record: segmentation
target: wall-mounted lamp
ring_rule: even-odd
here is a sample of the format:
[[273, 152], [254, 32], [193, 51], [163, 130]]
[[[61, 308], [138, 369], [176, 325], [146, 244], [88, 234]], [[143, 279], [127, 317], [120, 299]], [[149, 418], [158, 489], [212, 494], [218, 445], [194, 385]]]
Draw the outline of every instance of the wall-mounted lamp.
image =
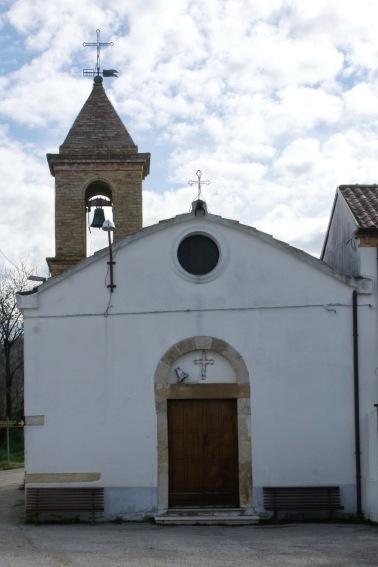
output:
[[47, 278], [39, 276], [31, 275], [29, 275], [26, 280], [39, 282], [43, 283], [47, 281]]
[[115, 262], [113, 261], [111, 241], [110, 233], [115, 231], [115, 226], [113, 222], [109, 220], [105, 220], [102, 226], [102, 230], [106, 231], [108, 233], [109, 255], [109, 263], [108, 261], [110, 276], [110, 284], [107, 286], [112, 294], [113, 290], [116, 286], [114, 283], [113, 276], [113, 265], [115, 265]]
[[189, 377], [189, 374], [181, 369], [182, 368], [178, 367], [174, 369], [177, 376], [177, 382], [181, 383], [182, 382], [187, 378]]

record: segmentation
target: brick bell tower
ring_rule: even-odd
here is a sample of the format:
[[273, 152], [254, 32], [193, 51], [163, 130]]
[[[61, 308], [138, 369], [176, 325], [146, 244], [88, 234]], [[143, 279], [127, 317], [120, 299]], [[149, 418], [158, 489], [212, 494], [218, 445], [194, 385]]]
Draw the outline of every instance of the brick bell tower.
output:
[[116, 227], [115, 236], [116, 241], [142, 228], [142, 182], [149, 173], [150, 161], [150, 154], [138, 153], [138, 149], [108, 98], [104, 89], [102, 76], [96, 75], [94, 79], [92, 92], [84, 105], [57, 154], [46, 154], [51, 173], [55, 178], [55, 257], [46, 259], [52, 276], [56, 275], [86, 258], [87, 240], [86, 212], [98, 196], [104, 196], [113, 207], [113, 219]]

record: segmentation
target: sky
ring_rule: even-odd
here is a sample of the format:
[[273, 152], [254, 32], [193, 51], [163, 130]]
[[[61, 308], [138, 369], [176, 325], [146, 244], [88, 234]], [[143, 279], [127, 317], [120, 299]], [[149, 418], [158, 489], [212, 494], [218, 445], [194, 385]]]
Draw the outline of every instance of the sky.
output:
[[151, 153], [151, 172], [144, 182], [144, 226], [188, 211], [198, 189], [188, 184], [199, 168], [210, 183], [202, 191], [210, 212], [254, 227], [319, 257], [338, 184], [378, 184], [378, 35], [376, 31], [378, 8], [377, 0], [157, 0], [14, 0], [0, 0], [0, 212], [0, 261], [5, 267], [27, 260], [46, 272], [44, 258], [54, 255], [54, 181], [46, 162], [46, 153], [57, 153], [71, 126], [92, 90], [92, 78], [83, 77], [82, 69], [96, 66], [96, 47], [83, 47], [83, 42], [97, 42], [96, 30], [101, 29], [101, 41], [115, 44], [101, 49], [101, 69], [117, 68], [118, 78], [104, 78], [105, 90], [140, 151]]

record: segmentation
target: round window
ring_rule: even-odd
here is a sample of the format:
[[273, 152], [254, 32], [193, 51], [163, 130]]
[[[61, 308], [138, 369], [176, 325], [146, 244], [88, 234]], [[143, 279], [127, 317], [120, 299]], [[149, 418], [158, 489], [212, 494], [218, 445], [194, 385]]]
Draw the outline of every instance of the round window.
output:
[[183, 239], [178, 248], [177, 253], [178, 260], [182, 268], [191, 274], [199, 276], [208, 274], [217, 266], [219, 259], [219, 250], [217, 244], [209, 237], [199, 234], [191, 235]]

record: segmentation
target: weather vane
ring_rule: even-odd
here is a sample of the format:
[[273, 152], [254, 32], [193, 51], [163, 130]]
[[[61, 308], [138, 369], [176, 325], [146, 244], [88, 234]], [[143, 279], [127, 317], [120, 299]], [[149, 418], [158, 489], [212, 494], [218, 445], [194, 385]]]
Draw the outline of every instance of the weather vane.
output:
[[201, 184], [208, 185], [211, 183], [209, 180], [205, 180], [201, 181], [202, 172], [199, 170], [197, 170], [196, 174], [198, 179], [197, 181], [189, 180], [188, 183], [189, 185], [198, 184], [198, 192], [197, 199], [203, 199], [202, 193], [201, 190]]
[[83, 45], [85, 47], [89, 46], [93, 46], [97, 47], [97, 61], [95, 69], [83, 69], [83, 76], [93, 76], [102, 74], [104, 78], [105, 77], [117, 77], [117, 73], [119, 72], [114, 69], [111, 69], [100, 71], [100, 57], [101, 47], [110, 46], [114, 46], [114, 42], [100, 42], [100, 30], [98, 29], [96, 30], [97, 36], [97, 43], [90, 43], [84, 42]]

